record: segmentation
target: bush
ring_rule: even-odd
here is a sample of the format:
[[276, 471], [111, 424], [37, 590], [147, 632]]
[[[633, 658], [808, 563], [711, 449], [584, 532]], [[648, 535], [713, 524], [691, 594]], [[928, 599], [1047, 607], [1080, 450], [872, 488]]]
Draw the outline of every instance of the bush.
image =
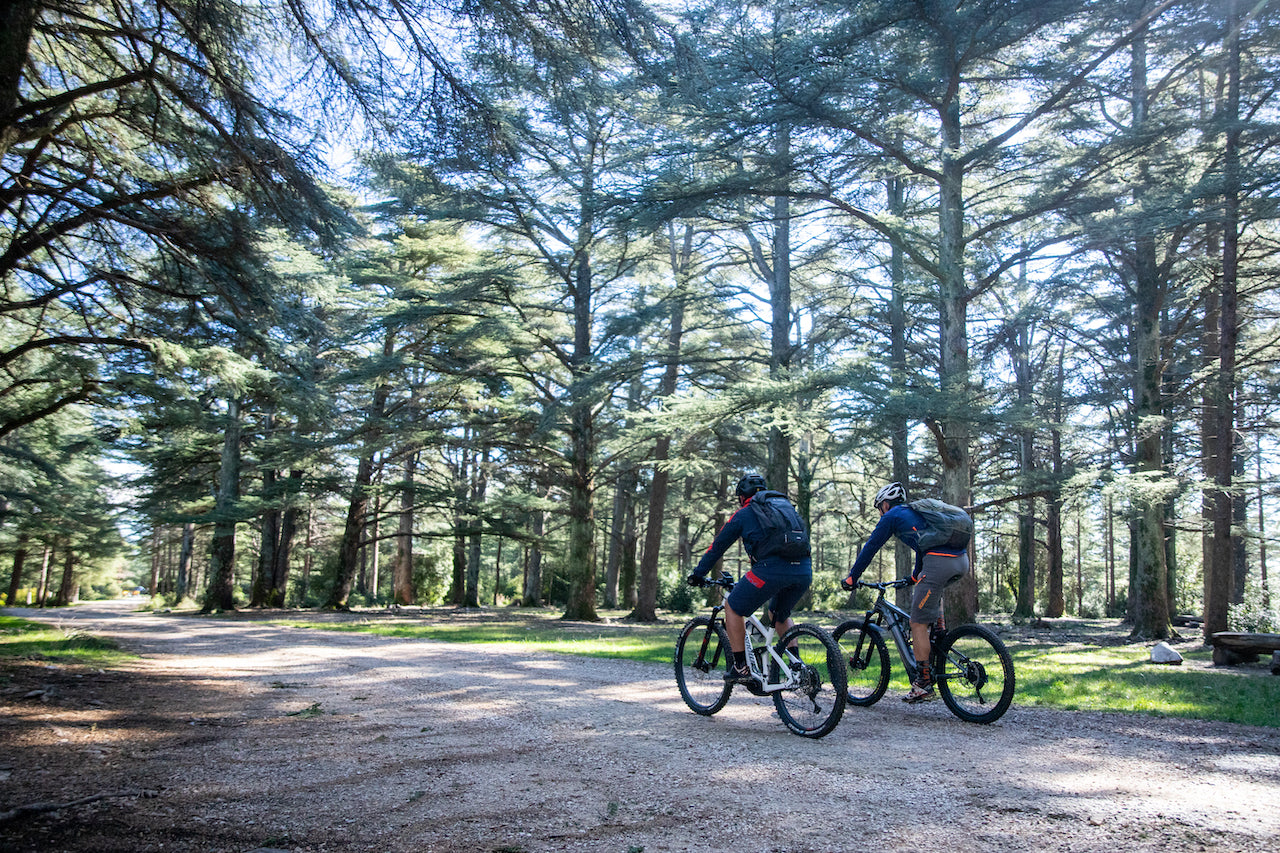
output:
[[1280, 615], [1274, 607], [1269, 607], [1264, 604], [1262, 590], [1249, 584], [1246, 588], [1242, 603], [1230, 605], [1228, 611], [1228, 630], [1246, 633], [1280, 633]]
[[695, 609], [695, 588], [688, 585], [682, 577], [673, 581], [664, 579], [660, 581], [657, 603], [659, 608], [682, 613], [692, 613]]

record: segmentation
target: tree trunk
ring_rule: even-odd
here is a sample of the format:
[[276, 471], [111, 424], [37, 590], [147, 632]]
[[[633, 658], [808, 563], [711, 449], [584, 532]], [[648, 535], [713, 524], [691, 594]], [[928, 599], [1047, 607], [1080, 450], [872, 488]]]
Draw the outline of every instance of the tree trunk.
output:
[[78, 601], [78, 585], [75, 580], [75, 553], [67, 546], [64, 560], [64, 564], [59, 587], [53, 602], [54, 606], [68, 606]]
[[267, 605], [273, 607], [284, 607], [287, 602], [287, 589], [289, 577], [293, 542], [295, 538], [302, 509], [297, 503], [297, 497], [303, 485], [304, 471], [296, 469], [290, 471], [289, 481], [286, 490], [286, 507], [282, 515], [278, 545], [275, 551], [275, 558], [271, 568], [272, 576], [272, 588]]
[[569, 417], [570, 479], [568, 491], [568, 550], [566, 564], [569, 583], [568, 599], [564, 619], [597, 622], [595, 597], [596, 567], [594, 510], [596, 434], [593, 384], [590, 380], [592, 361], [593, 278], [590, 248], [594, 234], [595, 223], [593, 169], [588, 167], [582, 174], [583, 180], [579, 198], [579, 224], [575, 248], [571, 295], [574, 329], [573, 349], [569, 359]]
[[202, 613], [235, 611], [236, 512], [240, 496], [239, 488], [241, 469], [241, 404], [239, 398], [228, 399], [227, 426], [220, 460], [219, 487], [215, 502], [215, 522], [210, 554], [211, 564], [211, 579], [203, 602]]
[[486, 447], [478, 457], [474, 466], [470, 492], [470, 526], [467, 539], [467, 557], [463, 606], [475, 608], [480, 607], [479, 588], [482, 548], [481, 508], [486, 498], [489, 451]]
[[531, 531], [533, 543], [530, 551], [522, 594], [522, 606], [531, 607], [540, 606], [542, 602], [542, 568], [543, 546], [547, 512], [539, 506], [531, 515]]
[[396, 539], [396, 554], [392, 572], [392, 601], [397, 604], [406, 605], [416, 603], [413, 584], [413, 536], [415, 495], [415, 475], [418, 456], [417, 452], [409, 452], [405, 454]]
[[[376, 440], [381, 431], [380, 424], [385, 414], [389, 391], [386, 381], [380, 379], [374, 390], [366, 425], [367, 433], [366, 444], [370, 449], [362, 452], [358, 465], [356, 480], [353, 486], [342, 538], [339, 547], [339, 560], [334, 584], [324, 605], [325, 609], [347, 610], [349, 598], [359, 566], [360, 546], [368, 509], [375, 467]], [[384, 338], [382, 354], [384, 360], [389, 360], [395, 351], [395, 330], [388, 330]]]
[[263, 475], [263, 495], [269, 506], [262, 511], [260, 518], [260, 544], [258, 564], [249, 607], [268, 607], [271, 599], [274, 585], [274, 569], [280, 534], [281, 515], [279, 509], [270, 503], [275, 499], [276, 486], [279, 471], [268, 468]]
[[56, 547], [46, 544], [43, 549], [41, 571], [37, 593], [37, 606], [42, 608], [46, 606], [49, 589], [49, 570], [55, 555]]
[[[889, 310], [890, 336], [890, 375], [892, 388], [904, 388], [908, 386], [906, 350], [906, 326], [905, 295], [906, 285], [904, 252], [896, 242], [890, 244], [890, 273], [892, 286]], [[910, 487], [909, 425], [905, 411], [895, 408], [890, 411], [888, 423], [892, 458], [892, 480]], [[887, 192], [890, 215], [899, 219], [905, 217], [905, 182], [895, 176], [888, 181]], [[910, 547], [894, 537], [895, 578], [904, 579], [910, 577], [914, 564], [913, 552]], [[895, 600], [898, 606], [907, 608], [911, 591], [905, 587], [895, 591]], [[902, 138], [900, 133], [896, 141], [901, 145]]]
[[[1162, 455], [1163, 405], [1163, 366], [1160, 345], [1160, 325], [1163, 297], [1154, 236], [1144, 232], [1135, 235], [1133, 360], [1132, 364], [1136, 460], [1133, 468], [1138, 480], [1134, 490], [1130, 550], [1131, 580], [1130, 590], [1132, 633], [1135, 638], [1162, 639], [1169, 636], [1171, 625], [1168, 612], [1164, 482], [1165, 474]], [[1131, 66], [1135, 128], [1145, 124], [1147, 103], [1145, 39], [1140, 35], [1133, 40]]]
[[1053, 396], [1054, 426], [1050, 429], [1051, 455], [1053, 478], [1047, 505], [1046, 544], [1047, 603], [1045, 615], [1051, 618], [1059, 618], [1065, 615], [1063, 524], [1063, 482], [1065, 477], [1061, 425], [1064, 421], [1065, 357], [1065, 346], [1060, 346], [1058, 353], [1056, 378], [1053, 384]]
[[[1030, 497], [1021, 501], [1021, 510], [1018, 516], [1018, 579], [1017, 596], [1013, 616], [1020, 619], [1030, 619], [1035, 615], [1036, 583], [1035, 497]], [[1027, 321], [1015, 319], [1007, 340], [1015, 379], [1015, 387], [1019, 409], [1024, 420], [1030, 417], [1033, 404], [1033, 378], [1031, 364], [1031, 331]], [[1018, 428], [1019, 454], [1019, 474], [1024, 485], [1029, 488], [1036, 474], [1034, 432], [1028, 425]], [[1025, 264], [1022, 278], [1025, 285]]]
[[187, 521], [183, 526], [174, 590], [175, 602], [182, 602], [187, 596], [191, 587], [191, 573], [195, 541], [195, 527], [193, 523]]
[[[0, 6], [0, 116], [8, 117], [13, 116], [19, 100], [23, 70], [29, 55], [29, 44], [35, 20], [42, 5], [34, 0], [8, 0]], [[9, 124], [0, 125], [0, 157], [5, 156], [9, 148], [15, 140]]]
[[17, 596], [22, 580], [25, 562], [28, 555], [28, 547], [29, 535], [23, 531], [17, 537], [13, 557], [11, 577], [5, 604], [9, 607], [17, 607]]
[[[961, 123], [958, 89], [941, 107], [939, 115], [941, 125], [942, 165], [939, 187], [939, 241], [938, 254], [940, 374], [939, 383], [943, 399], [951, 402], [947, 413], [935, 427], [935, 436], [942, 465], [941, 488], [943, 500], [959, 506], [969, 506], [971, 492], [970, 425], [966, 414], [970, 397], [970, 373], [967, 322], [968, 295], [965, 280], [965, 254], [963, 184], [965, 167], [961, 157]], [[973, 622], [978, 610], [976, 571], [975, 566], [966, 576], [952, 586], [945, 598], [946, 619], [950, 625]], [[956, 67], [955, 76], [959, 80], [958, 58], [953, 58]]]
[[334, 610], [349, 610], [348, 600], [352, 592], [359, 567], [361, 541], [368, 512], [375, 462], [373, 455], [365, 455], [359, 460], [356, 478], [349, 500], [343, 535], [339, 545], [338, 566], [334, 583], [323, 609]]
[[[639, 574], [635, 606], [629, 618], [643, 622], [657, 621], [656, 604], [658, 585], [658, 570], [666, 504], [669, 490], [669, 473], [665, 465], [670, 453], [671, 437], [663, 434], [657, 440], [651, 457], [656, 464], [650, 488], [644, 541], [640, 556]], [[673, 225], [669, 230], [670, 261], [675, 280], [666, 350], [662, 355], [664, 370], [658, 393], [661, 400], [674, 396], [678, 383], [683, 337], [683, 325], [689, 281], [694, 231], [692, 226], [686, 225], [682, 241], [677, 248]]]
[[605, 608], [618, 608], [620, 572], [623, 556], [624, 542], [629, 524], [634, 525], [634, 513], [635, 489], [638, 478], [634, 467], [628, 466], [620, 473], [616, 483], [612, 510], [606, 567], [604, 598]]

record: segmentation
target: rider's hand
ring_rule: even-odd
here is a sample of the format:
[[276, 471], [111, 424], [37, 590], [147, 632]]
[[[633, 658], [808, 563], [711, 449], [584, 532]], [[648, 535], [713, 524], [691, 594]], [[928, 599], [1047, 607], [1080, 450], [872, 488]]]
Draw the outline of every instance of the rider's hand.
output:
[[856, 580], [851, 574], [842, 579], [840, 583], [842, 588], [848, 591], [852, 591], [856, 585]]
[[705, 577], [694, 572], [691, 572], [686, 578], [688, 585], [695, 587], [701, 587], [706, 586], [707, 582]]

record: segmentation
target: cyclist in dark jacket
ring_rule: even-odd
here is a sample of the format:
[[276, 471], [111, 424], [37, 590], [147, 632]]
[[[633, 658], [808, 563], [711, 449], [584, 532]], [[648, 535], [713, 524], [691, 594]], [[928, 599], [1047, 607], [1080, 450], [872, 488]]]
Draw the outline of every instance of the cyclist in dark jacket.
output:
[[919, 534], [927, 526], [922, 516], [908, 506], [906, 493], [901, 484], [894, 482], [880, 489], [873, 501], [881, 516], [871, 535], [863, 546], [842, 585], [846, 590], [851, 590], [882, 546], [893, 536], [912, 548], [916, 556], [912, 579], [915, 584], [909, 613], [913, 652], [920, 671], [904, 701], [914, 703], [935, 699], [934, 677], [930, 665], [930, 626], [942, 620], [943, 590], [969, 571], [968, 550], [937, 546], [926, 552], [919, 549]]
[[688, 578], [690, 584], [701, 587], [707, 575], [733, 543], [741, 539], [752, 564], [750, 569], [733, 588], [726, 601], [725, 622], [733, 658], [724, 678], [731, 683], [748, 683], [754, 680], [747, 663], [745, 649], [745, 619], [771, 598], [769, 610], [775, 631], [780, 636], [794, 624], [790, 614], [812, 582], [811, 559], [789, 560], [776, 556], [766, 556], [757, 560], [757, 549], [764, 532], [748, 505], [754, 496], [767, 489], [765, 479], [757, 474], [749, 474], [739, 480], [736, 491], [740, 507], [721, 529]]

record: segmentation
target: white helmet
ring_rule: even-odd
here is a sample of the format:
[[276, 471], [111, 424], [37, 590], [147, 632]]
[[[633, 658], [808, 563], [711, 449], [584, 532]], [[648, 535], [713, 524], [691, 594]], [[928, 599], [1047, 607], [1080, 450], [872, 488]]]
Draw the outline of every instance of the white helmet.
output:
[[892, 482], [879, 490], [874, 497], [873, 505], [878, 507], [882, 503], [887, 501], [893, 504], [901, 503], [906, 501], [906, 493], [904, 487], [898, 482]]

